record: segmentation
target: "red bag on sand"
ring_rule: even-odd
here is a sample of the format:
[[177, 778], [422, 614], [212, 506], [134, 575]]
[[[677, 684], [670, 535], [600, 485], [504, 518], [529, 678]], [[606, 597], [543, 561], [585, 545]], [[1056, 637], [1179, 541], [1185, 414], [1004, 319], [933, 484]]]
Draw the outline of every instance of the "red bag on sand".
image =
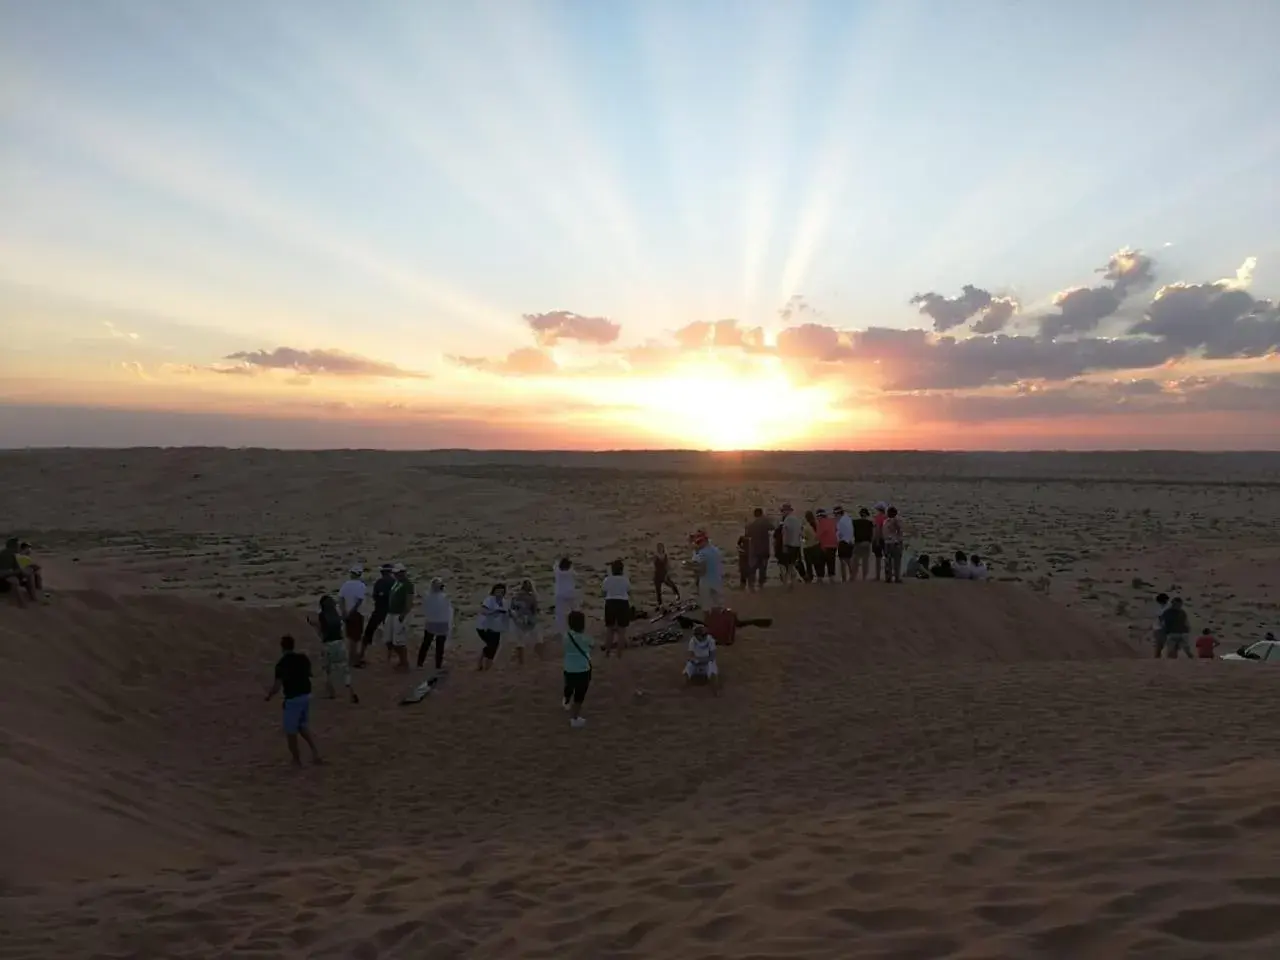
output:
[[710, 610], [705, 614], [704, 623], [707, 630], [715, 640], [718, 645], [731, 645], [735, 642], [736, 636], [737, 619], [736, 615], [730, 608], [718, 607]]

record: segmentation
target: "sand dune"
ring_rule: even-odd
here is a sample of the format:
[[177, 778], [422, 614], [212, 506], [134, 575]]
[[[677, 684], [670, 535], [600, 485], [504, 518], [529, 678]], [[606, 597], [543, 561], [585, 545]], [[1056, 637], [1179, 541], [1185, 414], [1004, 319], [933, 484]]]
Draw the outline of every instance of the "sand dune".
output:
[[[0, 454], [0, 526], [30, 535], [50, 571], [51, 600], [21, 611], [0, 597], [0, 957], [685, 958], [1272, 958], [1280, 955], [1280, 814], [1273, 673], [1259, 665], [1147, 659], [1150, 594], [1175, 586], [1231, 646], [1274, 626], [1280, 516], [1274, 458], [1235, 458], [1225, 486], [1223, 461], [1177, 455], [758, 458], [333, 453], [181, 450]], [[560, 706], [558, 661], [474, 673], [471, 615], [491, 580], [545, 573], [565, 550], [578, 561], [594, 631], [602, 605], [591, 589], [608, 559], [625, 557], [641, 595], [653, 541], [678, 545], [695, 525], [729, 545], [752, 505], [864, 503], [890, 496], [905, 506], [912, 546], [938, 552], [964, 546], [990, 555], [997, 581], [809, 586], [732, 599], [743, 615], [775, 618], [724, 652], [724, 696], [680, 688], [681, 649], [651, 647], [597, 665], [582, 731], [570, 731]], [[418, 706], [397, 705], [409, 683], [379, 659], [356, 675], [363, 702], [318, 701], [313, 722], [328, 765], [291, 770], [278, 729], [280, 706], [261, 702], [282, 631], [309, 638], [302, 616], [354, 558], [405, 560], [418, 577], [445, 575], [462, 615], [444, 686]]]
[[566, 729], [552, 662], [475, 676], [460, 659], [441, 693], [412, 708], [394, 703], [406, 681], [377, 669], [360, 673], [365, 703], [320, 702], [315, 724], [330, 765], [293, 772], [283, 762], [275, 706], [260, 703], [278, 633], [301, 626], [296, 614], [156, 597], [74, 594], [0, 622], [5, 671], [18, 695], [3, 703], [6, 906], [14, 920], [0, 937], [2, 956], [192, 956], [759, 957], [1206, 956], [1263, 956], [1280, 946], [1275, 793], [1280, 777], [1252, 739], [1225, 733], [1271, 726], [1270, 677], [1222, 664], [1147, 662], [1105, 630], [1013, 584], [930, 583], [817, 589], [747, 598], [743, 612], [776, 616], [776, 628], [751, 630], [725, 654], [726, 692], [720, 700], [678, 688], [679, 649], [652, 648], [600, 666], [584, 732]]

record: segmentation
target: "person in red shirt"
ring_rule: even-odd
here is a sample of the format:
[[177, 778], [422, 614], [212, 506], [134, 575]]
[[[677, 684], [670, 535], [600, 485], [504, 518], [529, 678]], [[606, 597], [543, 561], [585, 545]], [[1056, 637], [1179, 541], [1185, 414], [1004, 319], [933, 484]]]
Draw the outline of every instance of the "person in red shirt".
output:
[[1213, 635], [1209, 627], [1203, 629], [1202, 633], [1196, 640], [1197, 657], [1200, 658], [1210, 659], [1214, 658], [1214, 651], [1220, 644]]
[[819, 550], [818, 556], [822, 562], [817, 571], [818, 582], [822, 584], [824, 575], [834, 582], [836, 575], [836, 563], [838, 544], [837, 522], [834, 517], [828, 515], [825, 509], [819, 508], [816, 512], [816, 520], [815, 529]]

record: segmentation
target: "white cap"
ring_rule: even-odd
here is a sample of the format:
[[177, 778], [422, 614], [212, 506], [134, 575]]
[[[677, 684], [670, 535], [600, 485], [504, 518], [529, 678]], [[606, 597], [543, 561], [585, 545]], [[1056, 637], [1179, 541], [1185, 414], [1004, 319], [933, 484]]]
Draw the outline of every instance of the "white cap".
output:
[[405, 566], [401, 563], [397, 563], [393, 566], [392, 571], [394, 573], [402, 573], [406, 571]]
[[362, 576], [364, 572], [364, 569], [362, 565], [358, 563], [353, 563], [349, 569], [350, 574], [357, 577]]

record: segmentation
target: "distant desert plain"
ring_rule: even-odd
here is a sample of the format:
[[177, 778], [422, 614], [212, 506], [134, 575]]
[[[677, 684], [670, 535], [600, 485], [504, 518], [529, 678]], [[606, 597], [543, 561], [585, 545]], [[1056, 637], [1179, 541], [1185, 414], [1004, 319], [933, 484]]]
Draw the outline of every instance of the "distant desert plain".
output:
[[[1184, 598], [1195, 634], [1208, 626], [1227, 652], [1280, 628], [1280, 453], [520, 453], [136, 449], [0, 451], [0, 533], [30, 540], [46, 575], [46, 596], [24, 607], [0, 594], [0, 958], [691, 958], [883, 958], [933, 960], [1280, 957], [1280, 664], [1152, 658], [1153, 597], [1163, 591]], [[729, 585], [736, 588], [735, 542], [754, 506], [774, 516], [785, 500], [800, 509], [894, 503], [904, 516], [909, 551], [981, 553], [991, 566], [991, 580], [802, 585], [727, 595], [742, 616], [773, 618], [721, 650], [722, 694], [682, 686], [683, 646], [635, 647], [621, 660], [596, 655], [584, 729], [570, 729], [560, 705], [560, 644], [520, 667], [505, 643], [492, 672], [476, 673], [475, 613], [492, 583], [530, 577], [549, 602], [553, 562], [572, 556], [592, 636], [602, 636], [600, 579], [613, 558], [626, 562], [637, 607], [651, 608], [652, 548], [661, 540], [681, 560], [692, 530], [704, 527], [726, 555]], [[316, 697], [311, 720], [327, 764], [292, 769], [280, 731], [280, 704], [262, 702], [284, 632], [318, 663], [318, 641], [304, 619], [355, 563], [403, 562], [419, 587], [442, 576], [459, 612], [439, 689], [412, 707], [398, 700], [423, 673], [396, 674], [377, 648], [355, 677], [362, 703]]]

